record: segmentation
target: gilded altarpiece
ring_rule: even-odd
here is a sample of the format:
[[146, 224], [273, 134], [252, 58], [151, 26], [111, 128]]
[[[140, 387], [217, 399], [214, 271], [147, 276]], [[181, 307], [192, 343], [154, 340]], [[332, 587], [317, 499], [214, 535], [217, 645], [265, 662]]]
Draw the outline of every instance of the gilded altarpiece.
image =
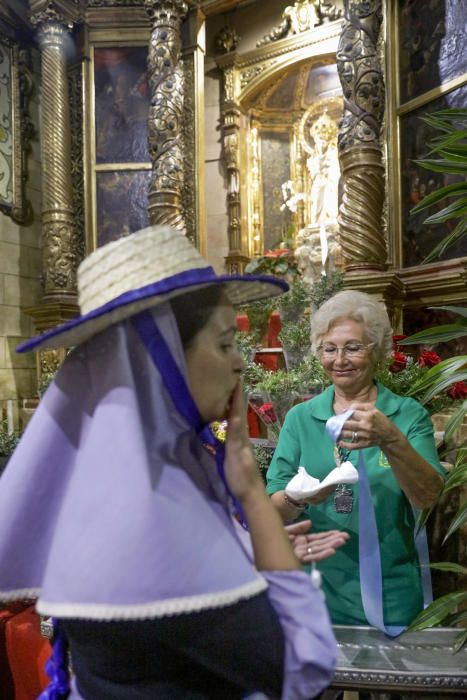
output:
[[[227, 266], [230, 271], [240, 270], [248, 259], [291, 239], [296, 243], [300, 231], [308, 244], [312, 235], [318, 236], [326, 228], [333, 236], [337, 230], [340, 171], [337, 156], [337, 135], [338, 123], [342, 116], [342, 93], [337, 71], [336, 52], [342, 21], [335, 19], [278, 40], [265, 37], [256, 50], [243, 54], [229, 53], [216, 59], [224, 74], [224, 89], [222, 105], [222, 122], [224, 161], [228, 176], [227, 204], [229, 224], [229, 251]], [[313, 211], [321, 175], [332, 191], [335, 216], [332, 227], [324, 214]], [[320, 132], [323, 118], [329, 124]]]

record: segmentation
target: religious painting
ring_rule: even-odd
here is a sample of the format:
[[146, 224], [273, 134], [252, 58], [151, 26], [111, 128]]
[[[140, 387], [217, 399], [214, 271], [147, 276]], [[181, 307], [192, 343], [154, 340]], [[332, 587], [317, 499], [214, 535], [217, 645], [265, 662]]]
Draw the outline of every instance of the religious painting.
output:
[[262, 181], [263, 191], [263, 204], [264, 250], [273, 249], [279, 242], [287, 237], [288, 229], [290, 222], [289, 212], [285, 209], [280, 210], [284, 202], [283, 186], [290, 180], [290, 136], [288, 131], [261, 131], [261, 140]]
[[465, 48], [467, 0], [401, 0], [399, 4], [398, 22], [399, 26], [399, 47], [400, 104], [402, 104], [467, 72], [467, 55]]
[[109, 172], [96, 172], [97, 179], [96, 186], [97, 220], [97, 247], [144, 228], [149, 225], [148, 212], [148, 196], [151, 174], [150, 170], [124, 170]]
[[[428, 216], [434, 213], [434, 209], [423, 211], [416, 215], [411, 215], [410, 211], [424, 196], [445, 185], [461, 180], [460, 176], [432, 172], [419, 166], [414, 160], [426, 157], [429, 149], [428, 144], [435, 135], [432, 129], [421, 121], [420, 116], [445, 108], [466, 106], [467, 102], [467, 84], [430, 103], [401, 117], [400, 122], [401, 146], [401, 174], [402, 210], [401, 214], [403, 235], [404, 267], [420, 264], [437, 243], [455, 227], [455, 220], [436, 225], [427, 225], [423, 223]], [[444, 260], [467, 256], [467, 239], [463, 238], [447, 250], [439, 259]], [[440, 209], [446, 205], [446, 200], [439, 204]]]
[[147, 47], [126, 47], [94, 48], [95, 128], [95, 142], [96, 164], [148, 162], [149, 158], [147, 139], [147, 125], [149, 110], [149, 91], [147, 79]]

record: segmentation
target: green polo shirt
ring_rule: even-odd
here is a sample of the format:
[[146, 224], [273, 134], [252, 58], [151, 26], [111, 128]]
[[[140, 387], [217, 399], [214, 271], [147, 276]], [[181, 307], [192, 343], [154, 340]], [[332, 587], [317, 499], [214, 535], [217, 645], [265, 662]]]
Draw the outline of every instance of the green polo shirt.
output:
[[[411, 505], [403, 493], [387, 459], [379, 448], [373, 447], [363, 450], [375, 510], [380, 546], [383, 577], [383, 609], [385, 625], [407, 625], [423, 607], [423, 599], [417, 553], [414, 542], [414, 515]], [[272, 462], [267, 473], [267, 491], [271, 494], [284, 489], [299, 467], [304, 466], [309, 474], [321, 480], [336, 466], [333, 457], [333, 442], [324, 429], [326, 422], [333, 414], [334, 387], [330, 386], [324, 392], [308, 402], [297, 405], [289, 411], [284, 422]], [[337, 529], [350, 533], [350, 540], [332, 556], [317, 565], [322, 575], [327, 604], [334, 624], [368, 625], [363, 609], [360, 591], [358, 543], [358, 514], [359, 488], [357, 483], [349, 487], [353, 492], [353, 508], [351, 513], [339, 513], [335, 511], [333, 495], [317, 506], [309, 506], [300, 519], [311, 518], [314, 532]], [[428, 413], [416, 400], [396, 395], [378, 382], [376, 407], [390, 419], [408, 439], [415, 450], [431, 464], [436, 471], [444, 477], [433, 436], [433, 427]], [[358, 452], [350, 454], [349, 460], [357, 467]]]

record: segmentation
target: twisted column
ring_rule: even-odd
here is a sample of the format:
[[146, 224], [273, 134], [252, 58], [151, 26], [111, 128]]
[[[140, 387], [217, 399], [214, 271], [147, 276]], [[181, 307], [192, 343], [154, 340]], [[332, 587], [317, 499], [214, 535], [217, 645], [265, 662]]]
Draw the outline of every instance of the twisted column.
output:
[[378, 40], [382, 19], [382, 0], [361, 1], [345, 0], [345, 18], [337, 52], [338, 69], [344, 96], [344, 113], [340, 128], [338, 143], [343, 185], [343, 198], [339, 209], [340, 241], [347, 270], [381, 270], [385, 268], [387, 251], [382, 222], [385, 182], [381, 148], [379, 139], [384, 111], [384, 80], [378, 57]]
[[187, 4], [182, 0], [145, 0], [145, 7], [151, 22], [151, 34], [148, 61], [148, 79], [151, 98], [148, 128], [149, 151], [152, 163], [152, 174], [149, 192], [149, 217], [151, 224], [170, 224], [185, 234], [185, 226], [181, 206], [181, 195], [183, 184], [183, 153], [181, 132], [183, 113], [183, 77], [181, 59], [181, 23], [188, 10]]
[[69, 25], [66, 19], [51, 6], [47, 6], [46, 10], [32, 17], [32, 21], [38, 27], [37, 36], [41, 51], [42, 71], [41, 82], [42, 108], [41, 131], [41, 149], [43, 180], [42, 206], [43, 272], [44, 292], [43, 303], [64, 301], [72, 302], [76, 300], [77, 288], [76, 273], [79, 260], [79, 235], [74, 224], [71, 166], [70, 118], [66, 61], [66, 45], [69, 40]]

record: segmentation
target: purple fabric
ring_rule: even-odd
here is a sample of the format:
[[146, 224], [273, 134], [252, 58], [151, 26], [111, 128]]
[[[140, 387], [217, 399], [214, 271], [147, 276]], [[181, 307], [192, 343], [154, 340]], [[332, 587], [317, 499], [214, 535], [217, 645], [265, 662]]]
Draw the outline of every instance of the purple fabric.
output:
[[313, 585], [308, 575], [300, 571], [279, 571], [277, 572], [263, 572], [269, 584], [268, 596], [279, 617], [284, 632], [286, 648], [284, 667], [284, 680], [281, 700], [300, 700], [314, 698], [331, 683], [335, 670], [337, 658], [337, 646], [328, 614], [321, 591]]
[[[15, 598], [27, 591], [40, 593], [38, 611], [55, 616], [103, 619], [145, 618], [221, 605], [258, 593], [267, 586], [236, 539], [225, 489], [216, 472], [215, 461], [173, 405], [162, 378], [128, 320], [109, 328], [71, 352], [40, 404], [0, 481], [0, 599]], [[182, 347], [171, 308], [166, 302], [152, 312], [179, 368], [185, 373]]]
[[182, 290], [186, 288], [212, 284], [226, 284], [239, 283], [250, 284], [257, 281], [265, 282], [286, 292], [289, 287], [285, 281], [277, 277], [264, 275], [226, 275], [218, 276], [210, 266], [186, 271], [134, 290], [122, 294], [111, 301], [86, 314], [78, 316], [59, 326], [51, 329], [32, 339], [18, 345], [17, 352], [27, 352], [33, 350], [36, 346], [41, 345], [44, 341], [81, 326], [101, 316], [110, 315], [121, 307], [153, 297], [166, 295], [176, 290]]

